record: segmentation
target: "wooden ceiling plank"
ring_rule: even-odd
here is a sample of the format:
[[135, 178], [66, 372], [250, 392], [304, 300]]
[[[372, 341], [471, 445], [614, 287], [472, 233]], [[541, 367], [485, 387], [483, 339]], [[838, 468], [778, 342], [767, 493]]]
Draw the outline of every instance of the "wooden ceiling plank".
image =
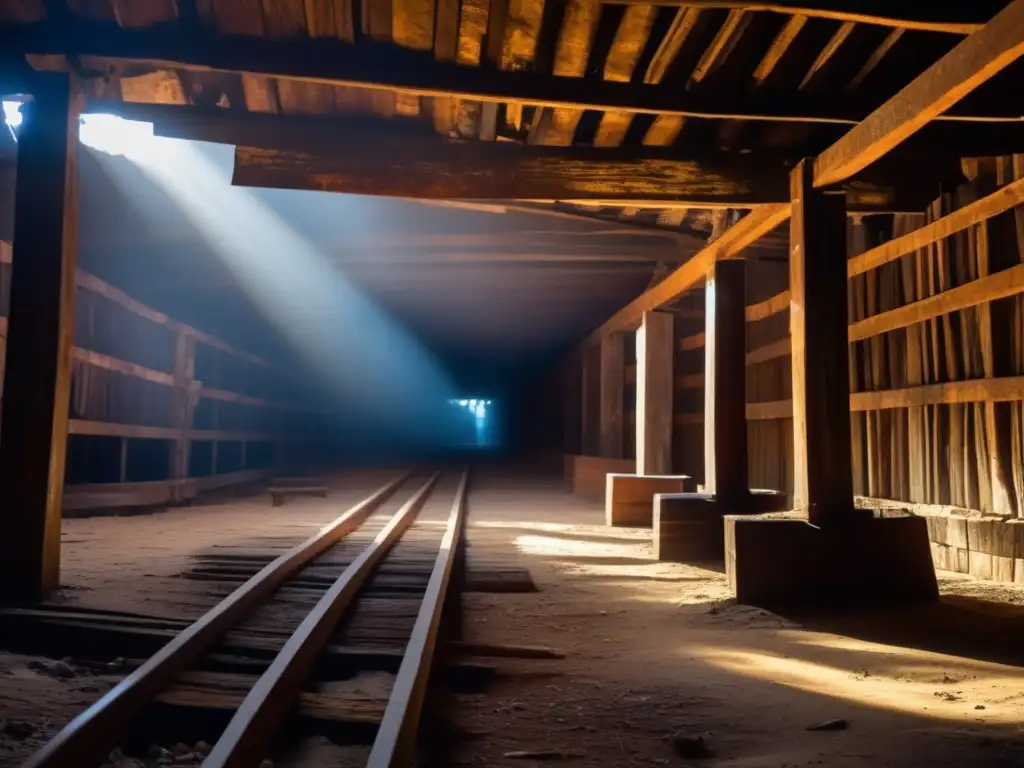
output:
[[785, 22], [762, 59], [753, 73], [754, 88], [760, 87], [769, 77], [775, 69], [807, 22], [808, 16], [798, 14], [791, 17]]
[[[632, 78], [637, 63], [646, 43], [657, 12], [656, 8], [648, 4], [627, 6], [614, 38], [606, 60], [603, 76], [605, 81], [628, 83]], [[623, 111], [611, 110], [603, 114], [595, 135], [594, 142], [595, 146], [612, 147], [620, 145], [632, 121], [632, 113]]]
[[361, 7], [362, 33], [376, 40], [388, 42], [392, 40], [392, 0], [361, 0]]
[[[554, 76], [575, 77], [579, 78], [584, 76], [600, 12], [600, 3], [596, 0], [568, 0], [556, 48], [553, 69]], [[583, 114], [583, 110], [558, 108], [552, 108], [550, 118], [551, 124], [547, 134], [545, 144], [557, 146], [568, 146], [572, 143], [578, 123]]]
[[963, 40], [947, 54], [817, 157], [814, 166], [814, 186], [820, 187], [840, 182], [877, 160], [1002, 70], [1024, 55], [1024, 0], [1014, 0], [984, 27]]
[[147, 0], [147, 2], [140, 2], [136, 0], [113, 0], [114, 16], [118, 24], [126, 28], [144, 28], [158, 24], [172, 22], [178, 18], [178, 9], [176, 0]]
[[276, 84], [271, 78], [259, 76], [242, 74], [241, 79], [247, 109], [252, 112], [269, 113], [279, 113], [279, 105]]
[[[665, 7], [688, 7], [708, 9], [729, 9], [790, 15], [797, 13], [813, 18], [868, 24], [921, 31], [968, 35], [984, 27], [986, 7], [994, 7], [993, 2], [979, 8], [972, 8], [970, 4], [931, 4], [918, 2], [901, 4], [899, 16], [893, 13], [891, 0], [879, 0], [869, 4], [861, 0], [832, 0], [828, 2], [801, 0], [787, 3], [752, 0], [646, 0], [649, 4]], [[628, 4], [634, 0], [603, 0], [610, 5]], [[945, 13], [962, 16], [959, 20], [940, 18]], [[871, 11], [864, 9], [869, 5], [874, 6]]]
[[881, 61], [902, 37], [906, 30], [898, 28], [889, 32], [884, 39], [872, 53], [848, 84], [846, 90], [852, 93], [877, 67]]
[[744, 10], [735, 9], [730, 10], [720, 29], [716, 34], [712, 42], [704, 52], [694, 69], [687, 83], [687, 90], [694, 87], [705, 80], [717, 66], [724, 62], [742, 35], [751, 20], [751, 16]]
[[305, 8], [302, 3], [297, 3], [292, 0], [261, 0], [263, 10], [265, 33], [269, 38], [300, 38], [308, 36]]
[[456, 61], [459, 53], [460, 0], [437, 0], [433, 46], [435, 58], [442, 61]]
[[853, 22], [843, 22], [833, 34], [810, 67], [798, 86], [798, 90], [804, 90], [816, 79], [818, 79], [830, 60], [835, 56], [839, 49], [856, 27]]
[[432, 50], [434, 46], [435, 20], [435, 0], [391, 0], [392, 12], [392, 39], [398, 45], [416, 50]]
[[488, 0], [461, 0], [461, 13], [459, 21], [457, 61], [461, 64], [468, 65], [479, 65], [481, 61], [483, 52], [482, 48], [485, 35], [488, 29], [488, 22], [490, 13]]
[[[685, 8], [678, 11], [669, 29], [654, 55], [644, 77], [645, 84], [660, 84], [700, 19], [700, 9]], [[685, 123], [685, 119], [677, 116], [658, 115], [654, 120], [644, 136], [643, 144], [650, 146], [671, 146], [676, 141]]]
[[222, 35], [236, 35], [262, 37], [265, 32], [265, 28], [262, 10], [259, 3], [254, 3], [250, 0], [213, 0], [213, 17], [218, 32]]
[[304, 0], [305, 12], [307, 23], [307, 34], [312, 38], [335, 38], [349, 42], [354, 42], [354, 30], [351, 0]]

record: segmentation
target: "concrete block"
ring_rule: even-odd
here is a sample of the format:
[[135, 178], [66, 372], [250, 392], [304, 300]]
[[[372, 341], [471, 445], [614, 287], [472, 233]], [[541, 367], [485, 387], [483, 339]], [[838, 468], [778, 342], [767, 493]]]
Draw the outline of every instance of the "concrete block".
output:
[[991, 555], [992, 561], [992, 579], [999, 582], [1010, 583], [1014, 582], [1015, 562], [1014, 558], [1003, 557], [998, 555]]
[[681, 562], [723, 561], [725, 552], [724, 541], [724, 516], [729, 515], [754, 514], [779, 511], [787, 505], [787, 495], [782, 492], [766, 490], [754, 490], [743, 496], [730, 499], [704, 493], [658, 494], [654, 499], [653, 544], [655, 560]]
[[937, 543], [931, 540], [930, 547], [933, 564], [936, 570], [950, 570], [949, 565], [949, 547], [944, 544]]
[[1009, 524], [1000, 520], [969, 519], [967, 522], [969, 550], [1004, 557], [1014, 557], [1016, 545], [1014, 530]]
[[967, 518], [958, 516], [949, 516], [947, 519], [947, 533], [945, 543], [950, 546], [965, 549], [969, 549], [968, 541]]
[[931, 515], [925, 517], [930, 541], [938, 544], [947, 545], [948, 530], [948, 517], [940, 515]]
[[684, 475], [642, 475], [619, 473], [606, 474], [605, 498], [606, 525], [613, 526], [648, 527], [653, 525], [653, 509], [654, 497], [658, 494], [669, 494], [686, 492], [692, 485], [691, 477]]
[[960, 573], [969, 573], [970, 552], [966, 548], [956, 547], [949, 547], [949, 570]]
[[929, 545], [927, 524], [921, 516], [877, 517], [869, 513], [855, 516], [839, 525], [819, 529], [792, 515], [725, 516], [726, 571], [728, 582], [739, 602], [758, 605], [797, 603], [837, 604], [855, 602], [871, 603], [929, 601], [937, 599], [938, 589]]
[[993, 579], [994, 568], [993, 563], [993, 555], [975, 550], [971, 550], [969, 558], [969, 569], [967, 572], [974, 578], [990, 580]]

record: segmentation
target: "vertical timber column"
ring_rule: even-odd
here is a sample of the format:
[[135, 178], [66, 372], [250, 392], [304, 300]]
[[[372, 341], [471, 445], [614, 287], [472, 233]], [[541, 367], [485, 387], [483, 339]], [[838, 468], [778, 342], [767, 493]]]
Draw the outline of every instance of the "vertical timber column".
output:
[[717, 261], [706, 278], [705, 390], [705, 491], [726, 500], [745, 497], [748, 492], [748, 471], [745, 372], [745, 276], [746, 264], [743, 260]]
[[33, 102], [25, 107], [26, 113], [18, 138], [14, 252], [12, 270], [3, 421], [0, 430], [0, 520], [4, 529], [0, 541], [0, 597], [11, 602], [37, 602], [59, 586], [61, 517], [68, 425], [74, 311], [77, 223], [77, 154], [79, 106], [70, 76], [59, 74], [39, 74], [33, 82]]
[[600, 347], [600, 456], [607, 458], [622, 458], [624, 451], [623, 414], [625, 368], [624, 335], [620, 333], [613, 333], [602, 337]]
[[179, 436], [173, 445], [171, 472], [171, 498], [176, 501], [183, 501], [186, 496], [185, 482], [188, 478], [190, 466], [190, 436], [197, 399], [195, 381], [195, 337], [183, 331], [178, 331], [176, 342], [173, 374], [174, 380], [174, 408], [172, 424], [179, 429]]
[[841, 522], [853, 512], [848, 365], [846, 221], [844, 196], [824, 194], [812, 187], [813, 161], [803, 160], [791, 172], [790, 290], [791, 294], [790, 326], [792, 349], [792, 376], [794, 427], [794, 492], [797, 508], [805, 511], [811, 524], [825, 526]]
[[636, 380], [636, 473], [642, 475], [669, 474], [671, 469], [673, 413], [673, 377], [674, 352], [673, 317], [670, 313], [644, 312], [639, 330], [636, 334], [637, 375]]

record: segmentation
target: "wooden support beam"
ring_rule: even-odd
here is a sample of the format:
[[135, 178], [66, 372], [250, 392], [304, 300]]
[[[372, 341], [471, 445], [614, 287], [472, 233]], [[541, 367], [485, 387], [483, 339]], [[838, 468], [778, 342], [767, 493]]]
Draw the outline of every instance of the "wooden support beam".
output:
[[[373, 153], [291, 151], [237, 146], [232, 183], [239, 186], [297, 189], [432, 199], [570, 201], [618, 205], [670, 203], [683, 206], [745, 206], [787, 203], [790, 159], [714, 151], [683, 154], [677, 149], [640, 148], [636, 149], [522, 146], [509, 143], [471, 142], [454, 143], [438, 137], [399, 136], [385, 131], [369, 135], [349, 129], [331, 139], [346, 145], [374, 146]], [[866, 178], [846, 186], [851, 211], [917, 211], [933, 199], [941, 181], [936, 172], [943, 164], [932, 161], [928, 166], [918, 163], [888, 169], [889, 180], [880, 184]]]
[[59, 586], [60, 564], [61, 502], [63, 492], [71, 376], [78, 204], [77, 177], [78, 98], [70, 75], [45, 74], [33, 79], [33, 102], [19, 132], [14, 243], [4, 389], [4, 414], [0, 427], [0, 518], [4, 531], [0, 539], [0, 598], [13, 601], [39, 601]]
[[726, 500], [745, 497], [748, 491], [745, 354], [745, 262], [741, 260], [716, 262], [706, 279], [706, 318], [704, 424], [705, 491]]
[[624, 334], [612, 334], [602, 339], [600, 349], [600, 456], [607, 458], [622, 458], [624, 453], [623, 415], [624, 405], [625, 363]]
[[670, 313], [644, 312], [636, 336], [637, 377], [636, 392], [636, 472], [641, 475], [670, 473], [672, 468], [673, 384], [673, 317]]
[[797, 507], [805, 511], [812, 525], [838, 524], [853, 511], [847, 337], [846, 219], [842, 196], [828, 195], [812, 188], [813, 168], [810, 161], [802, 161], [792, 172], [792, 216], [790, 224], [790, 322], [794, 432], [794, 493]]
[[600, 400], [599, 347], [581, 349], [580, 388], [581, 435], [581, 452], [585, 455], [598, 455], [600, 448]]
[[947, 54], [817, 157], [814, 163], [814, 187], [822, 187], [841, 182], [867, 167], [950, 108], [982, 84], [1024, 55], [1024, 0], [1014, 0], [987, 24], [967, 37]]
[[650, 288], [619, 311], [589, 336], [586, 343], [597, 343], [602, 336], [617, 330], [633, 330], [640, 323], [643, 313], [652, 311], [673, 300], [703, 280], [711, 267], [717, 260], [740, 257], [744, 249], [787, 220], [790, 213], [790, 204], [780, 205], [767, 205], [756, 208], [658, 284]]
[[190, 472], [190, 441], [189, 436], [198, 399], [199, 384], [195, 380], [195, 338], [180, 331], [176, 339], [173, 378], [174, 386], [172, 420], [179, 434], [172, 448], [170, 467], [170, 477], [171, 481], [188, 479]]

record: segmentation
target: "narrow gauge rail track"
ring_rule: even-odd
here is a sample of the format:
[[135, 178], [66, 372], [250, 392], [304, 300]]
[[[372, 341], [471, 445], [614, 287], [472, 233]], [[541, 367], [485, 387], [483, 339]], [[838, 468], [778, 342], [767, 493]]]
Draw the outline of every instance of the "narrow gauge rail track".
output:
[[[269, 750], [287, 716], [293, 711], [322, 649], [326, 646], [376, 570], [411, 527], [441, 478], [441, 472], [425, 477], [406, 473], [388, 482], [305, 541], [274, 559], [171, 641], [58, 733], [25, 763], [26, 768], [95, 768], [119, 745], [141, 711], [216, 648], [228, 632], [238, 630], [253, 613], [270, 608], [279, 589], [301, 579], [307, 566], [344, 566], [340, 575], [324, 589], [312, 609], [300, 620], [274, 658], [255, 681], [202, 764], [208, 768], [258, 766]], [[443, 526], [432, 567], [366, 766], [411, 766], [415, 759], [417, 733], [443, 610], [456, 596], [463, 563], [462, 543], [467, 509], [468, 469], [459, 476], [451, 507]], [[405, 496], [411, 483], [417, 489], [395, 512], [386, 518], [378, 512], [394, 496]], [[374, 538], [362, 547], [353, 547], [346, 537], [368, 527]]]

